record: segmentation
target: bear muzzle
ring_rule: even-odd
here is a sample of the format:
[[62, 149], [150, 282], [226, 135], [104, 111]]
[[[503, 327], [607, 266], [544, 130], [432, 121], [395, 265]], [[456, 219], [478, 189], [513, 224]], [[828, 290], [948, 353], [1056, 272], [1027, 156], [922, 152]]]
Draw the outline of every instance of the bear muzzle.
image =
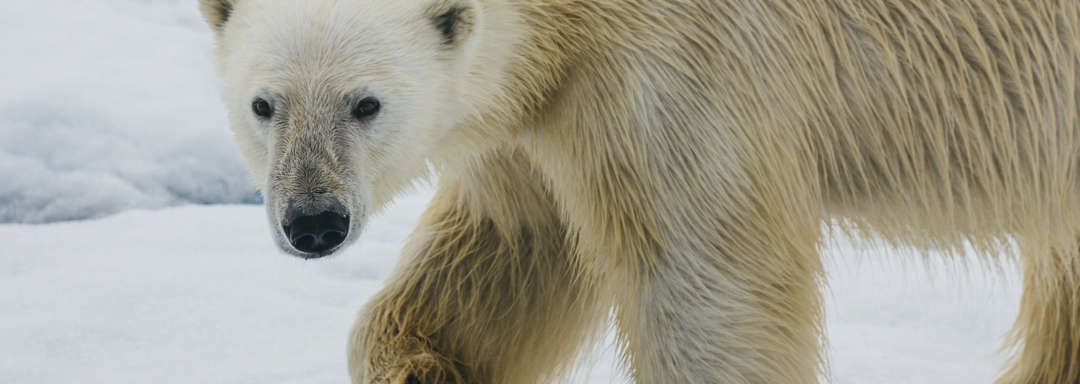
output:
[[306, 259], [319, 258], [330, 255], [342, 245], [348, 236], [350, 220], [347, 208], [336, 199], [320, 209], [298, 204], [290, 204], [286, 211], [282, 228], [288, 242], [298, 253], [297, 255]]

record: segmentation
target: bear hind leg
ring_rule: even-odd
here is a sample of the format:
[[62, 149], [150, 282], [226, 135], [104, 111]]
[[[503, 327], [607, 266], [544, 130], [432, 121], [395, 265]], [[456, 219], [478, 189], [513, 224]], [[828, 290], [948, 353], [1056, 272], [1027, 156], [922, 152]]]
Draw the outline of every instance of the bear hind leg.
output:
[[1018, 317], [1010, 336], [1010, 343], [1016, 346], [1015, 354], [1010, 361], [1010, 366], [999, 380], [997, 384], [1080, 384], [1080, 252], [1080, 248], [1074, 247], [1073, 252], [1048, 251], [1041, 252], [1025, 249], [1022, 245], [1021, 250], [1024, 276], [1023, 293]]

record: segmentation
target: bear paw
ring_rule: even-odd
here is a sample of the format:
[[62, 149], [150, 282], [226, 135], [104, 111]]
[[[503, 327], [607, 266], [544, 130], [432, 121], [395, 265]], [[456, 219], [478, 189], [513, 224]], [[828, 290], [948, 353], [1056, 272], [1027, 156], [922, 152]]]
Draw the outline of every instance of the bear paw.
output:
[[391, 372], [389, 384], [461, 384], [465, 383], [454, 363], [450, 359], [431, 353], [421, 353], [404, 358]]

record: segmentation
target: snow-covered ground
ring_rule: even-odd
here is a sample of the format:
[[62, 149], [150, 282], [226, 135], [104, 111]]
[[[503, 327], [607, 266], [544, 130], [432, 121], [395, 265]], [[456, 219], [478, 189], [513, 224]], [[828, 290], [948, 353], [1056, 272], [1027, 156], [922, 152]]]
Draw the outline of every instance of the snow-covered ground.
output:
[[0, 118], [0, 223], [23, 222], [48, 222], [100, 217], [133, 208], [156, 208], [186, 203], [236, 203], [259, 202], [227, 127], [222, 88], [210, 62], [211, 37], [198, 13], [196, 0], [2, 0], [0, 8]]
[[[345, 338], [356, 311], [380, 287], [430, 193], [425, 190], [400, 198], [395, 208], [375, 219], [358, 245], [327, 260], [304, 261], [287, 256], [274, 249], [261, 206], [189, 206], [153, 211], [132, 211], [97, 220], [39, 225], [0, 225], [0, 383], [204, 383], [208, 384], [273, 383], [347, 383], [344, 358]], [[826, 250], [830, 280], [827, 313], [833, 371], [837, 384], [896, 383], [939, 384], [990, 383], [1003, 356], [994, 354], [1015, 313], [1019, 294], [1016, 274], [950, 273], [945, 265], [932, 262], [929, 268], [882, 247], [856, 251], [843, 240]], [[588, 383], [622, 382], [616, 373], [613, 346], [600, 346]]]
[[[422, 190], [399, 199], [396, 207], [374, 220], [358, 245], [328, 260], [304, 261], [283, 255], [272, 246], [261, 205], [184, 205], [259, 203], [226, 126], [221, 87], [209, 61], [210, 38], [192, 0], [4, 0], [0, 2], [0, 176], [0, 224], [0, 253], [0, 384], [59, 383], [205, 383], [210, 384], [347, 383], [344, 358], [345, 338], [356, 311], [381, 285], [431, 191]], [[843, 384], [907, 383], [932, 384], [990, 383], [1004, 356], [996, 353], [1018, 305], [1019, 283], [1014, 270], [997, 275], [976, 264], [967, 272], [951, 271], [938, 260], [925, 267], [916, 258], [879, 246], [857, 251], [844, 239], [840, 239], [825, 251], [829, 275], [827, 318], [833, 378]], [[601, 344], [591, 357], [593, 369], [574, 382], [621, 383], [613, 346]]]

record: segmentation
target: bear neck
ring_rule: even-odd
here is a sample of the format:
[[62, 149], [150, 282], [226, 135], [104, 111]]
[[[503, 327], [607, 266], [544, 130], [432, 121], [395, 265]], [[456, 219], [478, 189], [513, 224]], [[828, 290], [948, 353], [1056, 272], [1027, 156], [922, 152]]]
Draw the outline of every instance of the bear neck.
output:
[[[494, 149], [504, 147], [515, 141], [516, 136], [533, 126], [567, 76], [574, 63], [586, 55], [586, 50], [606, 45], [595, 36], [603, 36], [606, 23], [588, 1], [482, 0], [484, 21], [474, 60], [470, 64], [457, 101], [463, 104], [457, 107], [466, 114], [451, 129], [440, 152], [431, 159], [436, 165], [445, 166], [470, 162]], [[586, 36], [583, 29], [586, 24], [590, 31]]]

